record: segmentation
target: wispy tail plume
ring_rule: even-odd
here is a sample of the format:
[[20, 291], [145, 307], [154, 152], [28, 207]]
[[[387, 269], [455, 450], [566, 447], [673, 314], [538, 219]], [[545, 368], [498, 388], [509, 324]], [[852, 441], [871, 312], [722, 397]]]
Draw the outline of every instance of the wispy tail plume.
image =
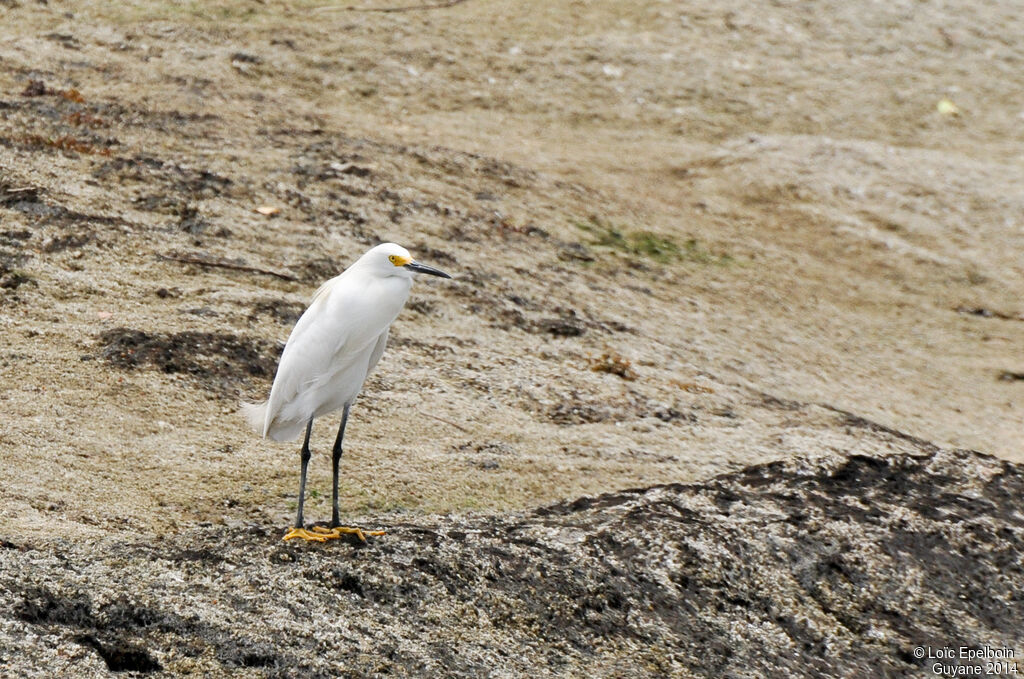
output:
[[252, 428], [262, 436], [265, 436], [267, 401], [258, 404], [242, 403], [241, 412], [245, 417]]

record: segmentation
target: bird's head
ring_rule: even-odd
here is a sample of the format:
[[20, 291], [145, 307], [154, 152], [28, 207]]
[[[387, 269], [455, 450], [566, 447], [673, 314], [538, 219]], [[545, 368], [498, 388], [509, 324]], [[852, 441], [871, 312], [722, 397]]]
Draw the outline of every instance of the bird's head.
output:
[[385, 243], [375, 247], [365, 254], [361, 259], [366, 261], [367, 266], [378, 273], [385, 276], [399, 276], [412, 279], [417, 273], [422, 273], [451, 279], [450, 275], [433, 267], [416, 262], [406, 249], [394, 243]]

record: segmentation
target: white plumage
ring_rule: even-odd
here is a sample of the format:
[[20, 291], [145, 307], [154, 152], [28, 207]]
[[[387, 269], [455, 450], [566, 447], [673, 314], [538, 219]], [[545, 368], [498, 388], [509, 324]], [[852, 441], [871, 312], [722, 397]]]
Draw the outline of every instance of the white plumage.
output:
[[[414, 261], [407, 250], [393, 243], [386, 243], [372, 248], [340, 275], [325, 282], [314, 295], [309, 306], [297, 322], [286, 343], [268, 401], [260, 404], [243, 404], [243, 410], [250, 424], [264, 437], [279, 441], [294, 440], [316, 418], [351, 405], [360, 391], [367, 376], [379, 360], [385, 348], [390, 327], [407, 300], [415, 273], [425, 273], [450, 278], [447, 274]], [[303, 487], [308, 449], [308, 434], [303, 449]], [[301, 500], [304, 487], [300, 492], [300, 510], [296, 528], [301, 529]], [[344, 421], [336, 445], [339, 452], [344, 428]]]
[[314, 296], [309, 307], [296, 323], [283, 351], [269, 399], [262, 408], [253, 408], [257, 421], [250, 420], [261, 432], [262, 436], [278, 441], [289, 441], [299, 436], [309, 420], [335, 411], [355, 400], [367, 376], [382, 355], [390, 327], [408, 298], [412, 279], [398, 277], [376, 278], [357, 263], [342, 274], [326, 282]]

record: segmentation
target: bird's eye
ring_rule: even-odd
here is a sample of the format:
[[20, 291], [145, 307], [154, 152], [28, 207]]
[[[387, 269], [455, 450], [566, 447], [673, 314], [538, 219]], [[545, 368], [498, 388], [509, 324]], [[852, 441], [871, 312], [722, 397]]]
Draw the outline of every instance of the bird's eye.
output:
[[388, 258], [390, 262], [394, 264], [395, 263], [397, 258], [396, 255], [390, 255]]

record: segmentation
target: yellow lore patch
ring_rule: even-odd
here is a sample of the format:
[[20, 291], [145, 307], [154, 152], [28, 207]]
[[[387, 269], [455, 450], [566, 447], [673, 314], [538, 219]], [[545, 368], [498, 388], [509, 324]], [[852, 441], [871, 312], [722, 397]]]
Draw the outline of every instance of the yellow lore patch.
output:
[[411, 257], [405, 257], [397, 255], [389, 255], [389, 261], [395, 266], [404, 266], [408, 264], [413, 261]]

